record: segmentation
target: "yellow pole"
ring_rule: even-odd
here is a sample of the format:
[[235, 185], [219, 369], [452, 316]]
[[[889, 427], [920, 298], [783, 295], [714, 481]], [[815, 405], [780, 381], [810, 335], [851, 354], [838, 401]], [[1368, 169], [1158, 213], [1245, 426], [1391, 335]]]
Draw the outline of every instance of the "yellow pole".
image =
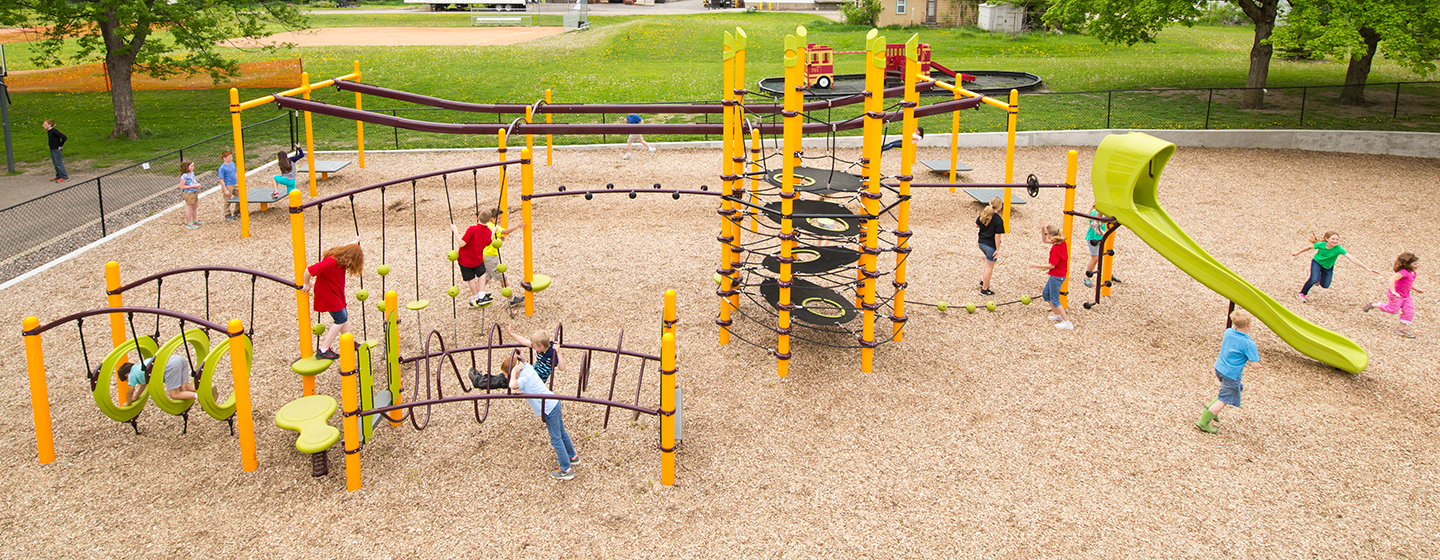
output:
[[343, 444], [347, 490], [353, 492], [361, 488], [361, 470], [359, 448], [360, 419], [358, 401], [358, 389], [354, 377], [356, 373], [356, 351], [353, 333], [345, 333], [340, 336], [340, 374], [342, 386], [342, 423], [344, 442]]
[[880, 149], [883, 139], [883, 119], [877, 116], [885, 109], [883, 96], [886, 61], [886, 37], [878, 35], [878, 30], [872, 29], [867, 35], [865, 67], [865, 90], [871, 94], [865, 100], [866, 119], [864, 123], [864, 136], [862, 158], [867, 187], [863, 202], [866, 213], [878, 217], [865, 221], [865, 234], [861, 255], [861, 275], [864, 279], [860, 285], [861, 305], [863, 312], [862, 349], [862, 372], [869, 373], [873, 371], [875, 328], [875, 301], [877, 281], [873, 278], [876, 274], [878, 261], [878, 221], [882, 155]]
[[674, 333], [667, 333], [662, 336], [661, 369], [661, 419], [662, 485], [673, 486], [675, 482], [675, 404], [674, 400], [675, 382], [675, 371], [676, 337]]
[[[958, 139], [960, 119], [959, 116], [959, 111], [952, 111], [951, 158], [949, 176], [949, 182], [953, 184], [957, 182], [958, 154]], [[953, 93], [954, 100], [959, 100], [964, 97], [960, 92], [960, 83], [961, 79], [958, 75], [955, 77], [956, 87]], [[948, 192], [955, 193], [955, 186], [950, 186]]]
[[1101, 295], [1108, 297], [1111, 295], [1111, 284], [1113, 277], [1114, 258], [1112, 254], [1115, 241], [1115, 235], [1113, 234], [1106, 239], [1104, 244], [1101, 249], [1101, 262], [1104, 266], [1106, 272], [1101, 276], [1097, 276], [1097, 281], [1101, 282]]
[[[1014, 175], [1015, 145], [1018, 111], [1018, 90], [1011, 89], [1009, 103], [1007, 107], [1007, 139], [1005, 172], [1004, 183], [1013, 185]], [[1005, 229], [1004, 233], [1011, 233], [1011, 204], [1012, 188], [1008, 187], [1004, 189], [1003, 215], [1002, 220]]]
[[[385, 292], [385, 319], [386, 325], [385, 340], [387, 355], [387, 376], [388, 386], [392, 396], [392, 404], [401, 404], [402, 388], [400, 374], [398, 331], [398, 295], [394, 290]], [[387, 416], [392, 427], [398, 427], [403, 416], [400, 410], [388, 412]]]
[[[249, 214], [247, 184], [245, 169], [243, 145], [243, 130], [238, 88], [230, 88], [230, 106], [234, 152], [234, 159], [237, 169], [241, 228], [242, 238], [249, 238]], [[126, 398], [122, 396], [122, 402]]]
[[[508, 193], [507, 166], [502, 166], [498, 167], [499, 195], [497, 206], [501, 213], [497, 218], [502, 229], [508, 228]], [[498, 161], [503, 162], [507, 160], [507, 131], [502, 129], [498, 131], [497, 140], [498, 142], [497, 147]]]
[[[312, 114], [306, 110], [304, 114], [306, 142], [308, 181], [310, 194], [312, 198], [317, 196], [317, 185], [314, 148], [314, 141], [312, 121]], [[306, 100], [311, 100], [311, 90], [307, 71], [302, 76], [302, 97]]]
[[[525, 119], [526, 124], [530, 124], [533, 123], [533, 119], [534, 105], [526, 106]], [[533, 151], [533, 134], [527, 132], [525, 136], [526, 140], [526, 149]]]
[[[365, 163], [364, 122], [356, 119], [358, 154], [358, 168], [365, 169]], [[353, 72], [356, 81], [362, 80], [358, 60], [353, 61]], [[362, 95], [358, 90], [355, 94], [355, 103], [357, 112], [363, 110], [362, 105]]]
[[[553, 146], [551, 134], [546, 134], [546, 150], [547, 160], [546, 165], [549, 166], [553, 164], [552, 154]], [[552, 103], [552, 91], [549, 89], [545, 89], [545, 102], [547, 106]], [[552, 122], [552, 113], [547, 111], [546, 116], [546, 123], [549, 124]]]
[[904, 105], [902, 149], [900, 172], [899, 202], [897, 212], [895, 287], [892, 325], [894, 342], [903, 342], [903, 327], [905, 320], [905, 302], [907, 259], [910, 249], [908, 242], [911, 235], [909, 228], [909, 199], [911, 192], [911, 177], [915, 156], [915, 149], [913, 137], [917, 124], [913, 111], [918, 104], [919, 95], [916, 90], [917, 74], [919, 70], [918, 55], [918, 34], [913, 36], [906, 42], [905, 51], [906, 56]]
[[[1067, 152], [1067, 167], [1066, 184], [1070, 185], [1065, 189], [1065, 196], [1062, 232], [1066, 239], [1066, 254], [1070, 256], [1073, 246], [1073, 235], [1072, 235], [1074, 216], [1069, 213], [1075, 210], [1076, 185], [1078, 174], [1078, 151], [1071, 150]], [[1060, 291], [1060, 305], [1062, 309], [1068, 308], [1068, 287], [1070, 283], [1068, 270]]]
[[[41, 336], [37, 334], [24, 334], [25, 348], [39, 463], [47, 464], [55, 461], [55, 456], [51, 418]], [[22, 323], [23, 332], [28, 332], [39, 327], [39, 319], [34, 316], [28, 316]]]
[[728, 31], [723, 34], [722, 61], [722, 97], [724, 109], [722, 116], [722, 188], [723, 196], [719, 213], [722, 221], [718, 239], [721, 243], [720, 251], [719, 272], [721, 276], [718, 294], [721, 299], [720, 316], [716, 324], [720, 326], [719, 344], [730, 343], [731, 305], [729, 296], [734, 290], [734, 272], [731, 248], [735, 238], [729, 214], [735, 211], [730, 200], [734, 193], [734, 187], [738, 174], [735, 170], [733, 135], [734, 113], [730, 104], [735, 101], [734, 91], [735, 37]]
[[529, 199], [533, 193], [533, 166], [531, 162], [531, 148], [526, 148], [521, 152], [522, 188], [522, 203], [524, 270], [525, 308], [525, 316], [532, 316], [534, 312], [534, 293], [531, 289], [531, 284], [533, 280], [532, 251], [533, 228], [532, 221], [532, 203]]
[[676, 324], [678, 320], [676, 305], [676, 292], [672, 289], [667, 289], [664, 295], [664, 312], [662, 318], [663, 322], [662, 329], [662, 334], [674, 334], [676, 331]]
[[[113, 293], [121, 284], [118, 261], [108, 261], [104, 267], [107, 293], [107, 302], [109, 307], [118, 307], [123, 306], [123, 294]], [[126, 335], [123, 315], [119, 313], [110, 313], [109, 317], [112, 337], [112, 348], [118, 347], [126, 341]], [[120, 406], [124, 406], [128, 403], [129, 381], [122, 376], [116, 375], [116, 384], [117, 400]], [[128, 363], [128, 354], [117, 362], [117, 373], [120, 365]]]
[[802, 128], [803, 92], [799, 90], [805, 84], [804, 67], [806, 52], [807, 30], [803, 27], [797, 27], [795, 35], [787, 35], [784, 40], [785, 48], [784, 58], [785, 72], [783, 146], [781, 229], [778, 318], [777, 335], [777, 372], [780, 377], [788, 376], [790, 354], [789, 333], [791, 326], [791, 298], [793, 251], [796, 244], [792, 217], [795, 194], [794, 168], [801, 163], [798, 153], [801, 148]]
[[[738, 91], [745, 88], [744, 52], [746, 47], [746, 33], [737, 26], [735, 34], [732, 88], [726, 88], [732, 93], [735, 104], [730, 107], [732, 132], [728, 136], [733, 145], [730, 149], [732, 160], [739, 158], [733, 164], [733, 173], [738, 176], [734, 183], [736, 188], [745, 189], [743, 174], [745, 170], [744, 156], [745, 146], [743, 129], [744, 115], [743, 105], [744, 95]], [[729, 216], [730, 226], [734, 239], [731, 243], [730, 268], [734, 270], [734, 264], [739, 260], [737, 256], [742, 246], [743, 220], [743, 206], [737, 202], [729, 202], [730, 207], [735, 211]], [[739, 301], [739, 291], [733, 291], [729, 297], [729, 309], [738, 309]], [[731, 290], [738, 286], [738, 272], [732, 272]]]
[[243, 323], [238, 319], [233, 319], [226, 324], [230, 341], [229, 350], [231, 359], [233, 392], [236, 404], [236, 427], [241, 449], [242, 469], [247, 472], [253, 472], [258, 468], [256, 441], [254, 436], [253, 411], [249, 382], [250, 365], [246, 356], [248, 337], [244, 334]]
[[[307, 268], [304, 233], [304, 214], [299, 211], [302, 198], [301, 192], [297, 189], [289, 192], [288, 201], [291, 209], [290, 218], [294, 280], [295, 284], [301, 287], [296, 289], [297, 323], [300, 357], [302, 359], [311, 357], [313, 353], [310, 324], [311, 320], [309, 296], [303, 289], [304, 276]], [[302, 376], [304, 396], [315, 395], [315, 384], [313, 376]]]

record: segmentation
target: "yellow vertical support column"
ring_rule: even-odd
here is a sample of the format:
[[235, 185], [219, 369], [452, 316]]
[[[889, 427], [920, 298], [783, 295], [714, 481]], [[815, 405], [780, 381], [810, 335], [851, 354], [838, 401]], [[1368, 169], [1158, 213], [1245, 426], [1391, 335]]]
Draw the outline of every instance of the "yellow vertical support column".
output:
[[[547, 158], [546, 165], [549, 166], [553, 164], [552, 153], [553, 146], [552, 139], [553, 135], [550, 134], [546, 134], [546, 152]], [[549, 89], [545, 89], [545, 102], [547, 106], [552, 103], [552, 91]], [[545, 117], [545, 122], [548, 124], [552, 123], [552, 114], [547, 110]]]
[[[313, 198], [317, 196], [317, 187], [312, 116], [311, 112], [305, 110], [304, 114], [306, 141], [307, 165], [307, 172], [310, 195]], [[302, 98], [307, 101], [311, 99], [311, 92], [308, 71], [302, 74]]]
[[778, 283], [779, 292], [777, 333], [778, 337], [776, 354], [778, 363], [778, 375], [784, 377], [788, 375], [790, 354], [789, 335], [791, 327], [791, 311], [794, 307], [791, 302], [793, 250], [796, 245], [792, 215], [796, 195], [794, 169], [800, 162], [799, 152], [802, 146], [802, 128], [803, 94], [805, 84], [805, 65], [807, 33], [805, 27], [797, 27], [796, 35], [786, 35], [784, 59], [785, 70], [783, 111], [784, 125], [782, 161], [783, 165], [781, 198], [780, 269]]
[[899, 201], [897, 206], [896, 257], [892, 326], [893, 340], [897, 342], [903, 341], [903, 327], [905, 320], [905, 302], [907, 258], [911, 250], [908, 244], [911, 233], [909, 229], [909, 199], [911, 192], [912, 169], [915, 157], [915, 146], [913, 137], [917, 124], [914, 114], [919, 98], [916, 88], [918, 69], [918, 34], [913, 36], [906, 42], [905, 51], [906, 58], [902, 130], [903, 134], [900, 173]]
[[233, 390], [236, 406], [236, 431], [241, 449], [242, 469], [247, 472], [254, 472], [258, 467], [256, 443], [254, 435], [253, 412], [249, 382], [250, 365], [245, 352], [247, 337], [244, 333], [243, 322], [237, 318], [227, 323], [227, 329], [230, 340], [229, 350], [231, 361]]
[[342, 387], [342, 424], [344, 457], [347, 491], [355, 491], [361, 488], [360, 440], [360, 409], [358, 405], [358, 389], [355, 377], [356, 373], [356, 351], [353, 333], [345, 333], [340, 336], [340, 375]]
[[[394, 290], [385, 292], [385, 318], [386, 328], [384, 337], [387, 356], [387, 385], [392, 397], [392, 405], [401, 404], [402, 400], [401, 368], [399, 360], [398, 315], [398, 295]], [[403, 416], [402, 411], [396, 410], [386, 414], [392, 427], [398, 427]]]
[[[959, 111], [952, 111], [951, 159], [950, 163], [949, 182], [953, 184], [957, 182], [958, 154], [958, 139], [960, 118], [959, 117]], [[961, 100], [963, 97], [960, 92], [962, 88], [961, 78], [957, 75], [954, 80], [955, 89], [953, 96], [953, 100]], [[955, 186], [950, 186], [948, 192], [955, 193]]]
[[662, 336], [660, 408], [662, 464], [662, 485], [673, 486], [675, 481], [675, 404], [674, 400], [676, 365], [676, 338], [674, 333], [667, 333]]
[[[294, 277], [296, 288], [298, 346], [301, 359], [308, 358], [313, 354], [310, 324], [311, 320], [309, 296], [303, 289], [304, 277], [307, 265], [304, 234], [305, 236], [304, 213], [300, 207], [302, 196], [298, 189], [288, 193]], [[314, 376], [302, 376], [305, 397], [315, 394]]]
[[39, 327], [39, 319], [34, 316], [28, 316], [22, 323], [33, 414], [39, 463], [46, 464], [53, 462], [55, 458], [53, 435], [41, 336], [29, 332]]
[[[365, 157], [364, 121], [356, 120], [358, 158], [358, 168], [365, 169]], [[354, 80], [358, 82], [362, 80], [358, 60], [353, 61], [353, 68]], [[362, 103], [362, 95], [358, 90], [355, 94], [355, 103], [357, 112], [363, 110]]]
[[721, 228], [717, 240], [721, 242], [719, 267], [716, 272], [720, 275], [720, 284], [716, 293], [721, 298], [720, 313], [716, 323], [720, 327], [719, 344], [730, 343], [731, 303], [729, 297], [734, 291], [734, 272], [731, 248], [734, 240], [733, 224], [728, 217], [736, 210], [730, 199], [734, 193], [734, 185], [739, 174], [735, 170], [733, 132], [734, 113], [731, 106], [734, 100], [735, 37], [728, 31], [723, 34], [722, 63], [722, 193], [721, 206], [718, 212], [721, 219]]
[[[499, 195], [497, 206], [502, 213], [497, 218], [502, 229], [508, 228], [508, 181], [507, 166], [502, 166], [498, 167]], [[507, 131], [503, 129], [498, 131], [497, 141], [498, 141], [497, 147], [498, 161], [503, 162], [507, 160]]]
[[[526, 106], [525, 119], [525, 123], [532, 125], [535, 105]], [[526, 143], [526, 149], [533, 152], [533, 134], [529, 133], [528, 128], [525, 135]]]
[[[121, 285], [118, 261], [108, 261], [104, 267], [107, 293], [107, 303], [109, 307], [118, 307], [123, 306], [123, 295], [115, 292]], [[119, 313], [110, 313], [109, 317], [113, 347], [118, 347], [126, 341], [126, 335], [123, 315]], [[122, 406], [128, 404], [128, 395], [129, 389], [128, 380], [121, 376], [117, 375], [115, 380], [118, 404]], [[128, 355], [117, 362], [117, 371], [120, 366], [128, 362]]]
[[865, 91], [869, 94], [864, 101], [865, 115], [862, 161], [867, 188], [863, 195], [865, 212], [877, 218], [866, 221], [864, 237], [860, 260], [862, 282], [860, 286], [861, 301], [859, 306], [863, 309], [862, 352], [862, 372], [869, 373], [873, 371], [876, 310], [875, 300], [877, 285], [878, 243], [881, 167], [882, 155], [880, 149], [883, 139], [883, 118], [879, 116], [884, 110], [883, 94], [886, 62], [886, 38], [878, 34], [878, 30], [872, 29], [867, 35], [865, 62]]
[[[1006, 158], [1004, 181], [1007, 184], [1013, 184], [1014, 178], [1015, 145], [1018, 111], [1018, 90], [1011, 89], [1007, 111], [1007, 135]], [[1011, 233], [1011, 204], [1012, 188], [1006, 187], [1003, 194], [1004, 198], [1002, 217], [1005, 233]]]
[[532, 204], [530, 198], [533, 194], [533, 166], [531, 158], [532, 151], [526, 147], [521, 153], [522, 187], [523, 252], [524, 271], [523, 286], [525, 293], [525, 316], [532, 316], [534, 312], [534, 301], [535, 297], [531, 283], [533, 279], [532, 247], [533, 243]]
[[[1065, 195], [1062, 233], [1065, 237], [1067, 260], [1074, 245], [1072, 232], [1073, 228], [1074, 216], [1069, 213], [1075, 210], [1075, 204], [1078, 161], [1078, 151], [1070, 150], [1067, 154], [1067, 167]], [[1068, 289], [1070, 282], [1068, 270], [1060, 291], [1060, 305], [1062, 309], [1068, 307]]]
[[[249, 238], [249, 214], [247, 184], [244, 159], [243, 142], [243, 131], [238, 88], [231, 88], [229, 92], [230, 96], [230, 107], [234, 153], [234, 160], [237, 170], [241, 228], [242, 238]], [[122, 403], [125, 397], [121, 396]]]
[[[757, 190], [759, 186], [759, 178], [760, 170], [759, 165], [761, 150], [760, 136], [758, 128], [750, 128], [751, 135], [750, 152], [751, 156], [750, 167], [749, 202], [755, 206], [760, 206]], [[754, 233], [758, 233], [758, 212], [751, 207], [750, 211], [751, 223], [750, 230]]]
[[[737, 26], [735, 34], [732, 88], [726, 88], [732, 93], [735, 104], [730, 107], [731, 113], [730, 140], [734, 145], [729, 149], [733, 163], [733, 173], [738, 176], [735, 181], [735, 187], [743, 191], [745, 187], [744, 183], [745, 159], [745, 142], [743, 129], [744, 117], [743, 109], [745, 81], [744, 55], [746, 46], [746, 33]], [[729, 218], [734, 239], [731, 243], [731, 269], [738, 262], [742, 244], [744, 206], [737, 202], [731, 202], [730, 206], [734, 211]], [[738, 272], [732, 272], [731, 292], [729, 296], [729, 309], [738, 309], [739, 300], [738, 283]]]

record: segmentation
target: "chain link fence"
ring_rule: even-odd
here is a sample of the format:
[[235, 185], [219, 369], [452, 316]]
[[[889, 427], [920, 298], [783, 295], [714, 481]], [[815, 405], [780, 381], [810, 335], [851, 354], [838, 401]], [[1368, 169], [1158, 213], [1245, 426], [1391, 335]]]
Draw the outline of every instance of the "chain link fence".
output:
[[[33, 199], [0, 210], [0, 281], [5, 281], [137, 222], [181, 201], [178, 185], [182, 160], [196, 162], [196, 177], [205, 188], [220, 184], [216, 174], [222, 151], [233, 150], [232, 135], [227, 132], [132, 165], [85, 180]], [[244, 128], [245, 149], [248, 154], [273, 153], [288, 146], [293, 133], [289, 115], [280, 115]]]

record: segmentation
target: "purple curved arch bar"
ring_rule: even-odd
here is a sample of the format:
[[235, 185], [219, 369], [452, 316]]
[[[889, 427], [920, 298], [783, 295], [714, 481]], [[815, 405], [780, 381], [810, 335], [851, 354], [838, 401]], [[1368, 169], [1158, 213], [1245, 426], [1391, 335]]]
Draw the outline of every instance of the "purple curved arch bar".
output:
[[119, 287], [114, 290], [107, 290], [108, 295], [121, 294], [136, 287], [158, 279], [174, 275], [191, 272], [222, 271], [239, 273], [267, 279], [294, 289], [301, 289], [294, 282], [263, 272], [239, 267], [221, 266], [197, 266], [173, 269], [150, 275]]
[[74, 320], [81, 319], [92, 316], [114, 313], [136, 313], [166, 316], [182, 320], [210, 330], [228, 334], [228, 329], [221, 325], [180, 312], [165, 309], [129, 306], [119, 306], [94, 309], [80, 312], [65, 316], [30, 330], [21, 331], [24, 336], [37, 335]]

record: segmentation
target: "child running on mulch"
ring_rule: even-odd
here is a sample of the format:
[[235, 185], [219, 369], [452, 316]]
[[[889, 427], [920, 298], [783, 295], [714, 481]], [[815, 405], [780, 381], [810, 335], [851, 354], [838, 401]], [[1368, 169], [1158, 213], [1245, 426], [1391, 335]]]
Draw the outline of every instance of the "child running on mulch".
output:
[[1415, 280], [1419, 257], [1411, 252], [1403, 252], [1396, 259], [1393, 266], [1394, 271], [1387, 294], [1388, 301], [1384, 303], [1374, 302], [1367, 302], [1361, 307], [1364, 312], [1376, 309], [1392, 314], [1399, 313], [1399, 334], [1407, 338], [1415, 338], [1410, 326], [1414, 319], [1414, 307], [1411, 291], [1425, 293], [1422, 289], [1413, 286]]
[[1249, 329], [1252, 322], [1251, 316], [1243, 310], [1235, 310], [1230, 316], [1232, 327], [1225, 330], [1219, 355], [1214, 365], [1214, 369], [1221, 386], [1217, 396], [1202, 412], [1202, 417], [1195, 423], [1198, 428], [1208, 433], [1215, 433], [1219, 430], [1210, 423], [1218, 420], [1218, 415], [1225, 406], [1241, 407], [1241, 394], [1244, 388], [1241, 379], [1246, 364], [1259, 362], [1258, 348], [1249, 334]]
[[345, 291], [346, 276], [360, 276], [365, 262], [358, 235], [353, 243], [331, 248], [324, 252], [320, 261], [306, 269], [303, 280], [305, 292], [313, 296], [316, 313], [330, 313], [333, 323], [326, 331], [322, 340], [321, 350], [316, 354], [317, 358], [334, 360], [340, 357], [333, 347], [342, 333], [350, 332]]
[[1055, 327], [1062, 330], [1070, 330], [1075, 327], [1068, 319], [1065, 309], [1060, 304], [1060, 292], [1068, 272], [1068, 254], [1065, 243], [1065, 238], [1057, 225], [1041, 225], [1042, 242], [1050, 246], [1048, 263], [1031, 263], [1030, 267], [1048, 270], [1048, 277], [1042, 293], [1043, 299], [1051, 305], [1051, 313], [1047, 318], [1056, 322]]
[[1305, 282], [1297, 296], [1301, 302], [1308, 302], [1309, 290], [1318, 283], [1322, 288], [1328, 289], [1331, 285], [1334, 273], [1334, 267], [1339, 256], [1345, 256], [1348, 260], [1374, 274], [1379, 276], [1380, 272], [1370, 268], [1348, 254], [1347, 250], [1340, 245], [1340, 235], [1333, 230], [1325, 232], [1323, 238], [1317, 237], [1312, 234], [1310, 238], [1310, 245], [1292, 253], [1292, 258], [1312, 249], [1316, 251], [1312, 261], [1309, 279]]

